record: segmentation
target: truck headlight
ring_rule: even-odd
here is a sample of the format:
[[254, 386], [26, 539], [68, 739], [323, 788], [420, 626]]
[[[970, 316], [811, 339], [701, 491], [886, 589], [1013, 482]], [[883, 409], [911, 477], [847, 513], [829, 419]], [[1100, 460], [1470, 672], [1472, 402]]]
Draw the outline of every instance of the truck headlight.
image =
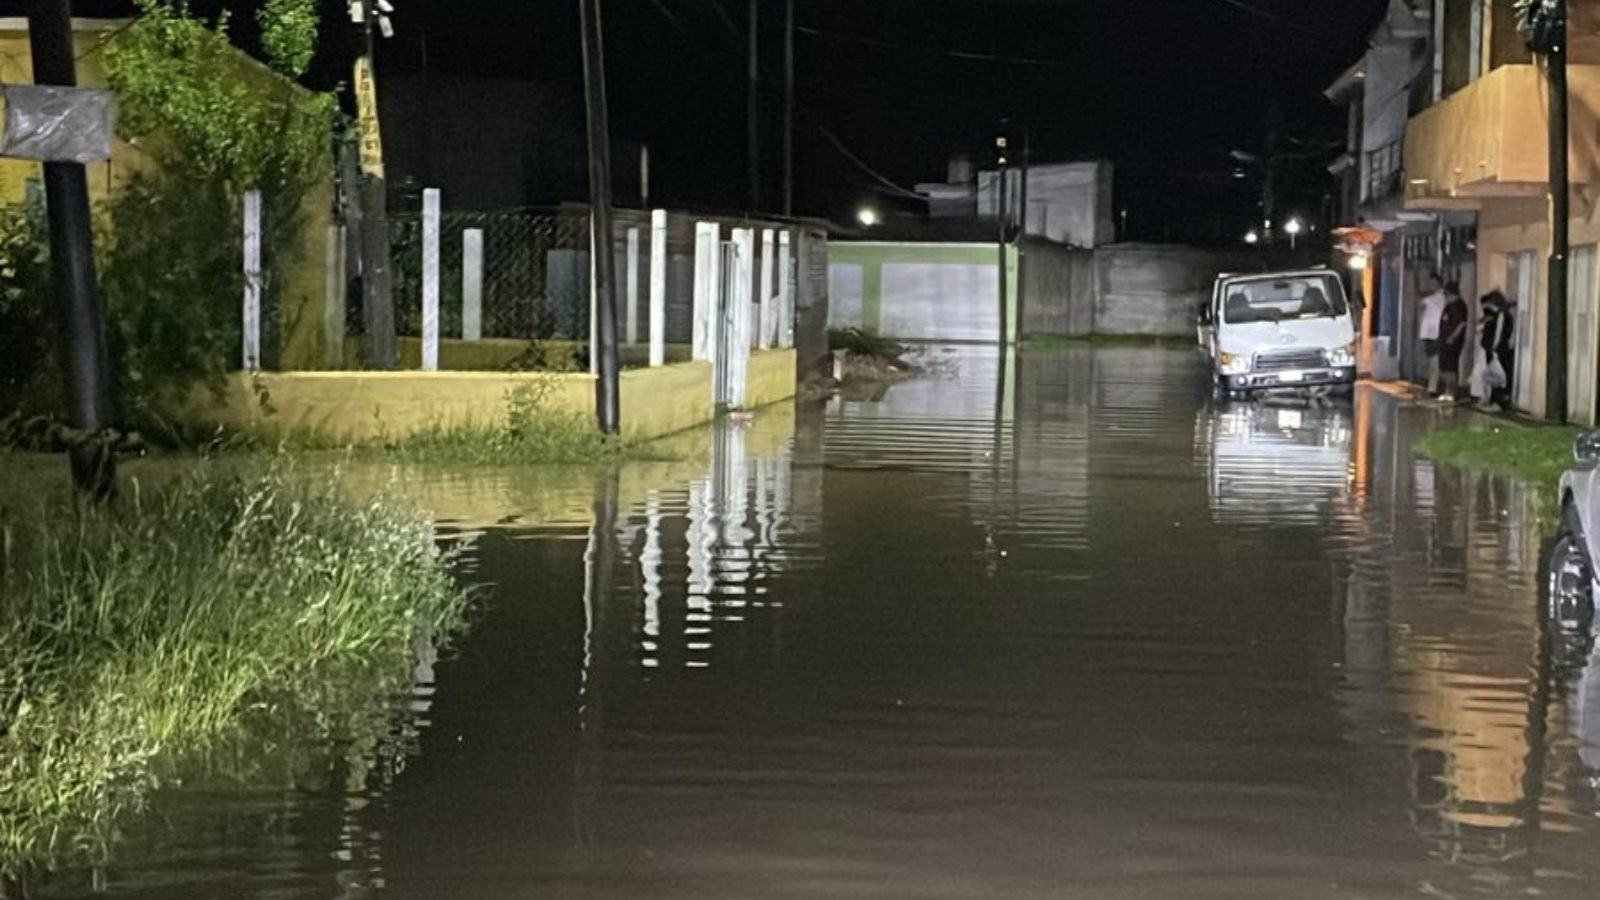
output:
[[1230, 375], [1249, 373], [1250, 368], [1250, 358], [1248, 354], [1229, 353], [1224, 351], [1220, 353], [1220, 365], [1222, 373]]
[[1350, 367], [1355, 365], [1357, 348], [1357, 342], [1352, 342], [1341, 347], [1325, 350], [1325, 357], [1328, 365], [1332, 367]]

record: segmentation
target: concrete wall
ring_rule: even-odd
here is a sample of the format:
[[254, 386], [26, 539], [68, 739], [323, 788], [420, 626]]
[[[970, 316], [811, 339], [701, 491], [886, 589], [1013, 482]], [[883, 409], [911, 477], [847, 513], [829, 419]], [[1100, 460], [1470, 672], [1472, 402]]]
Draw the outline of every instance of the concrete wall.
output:
[[[595, 406], [595, 378], [587, 374], [492, 372], [293, 372], [232, 375], [220, 398], [202, 390], [173, 413], [177, 420], [241, 431], [289, 433], [327, 443], [352, 444], [397, 439], [436, 427], [487, 426], [504, 422], [509, 394], [522, 387], [544, 392], [544, 404], [553, 412], [593, 417]], [[620, 379], [622, 428], [626, 435], [643, 440], [673, 434], [710, 421], [716, 413], [712, 406], [712, 366], [706, 362], [691, 362], [623, 372]], [[795, 396], [795, 352], [786, 349], [754, 352], [749, 365], [748, 396], [752, 407], [773, 403]]]
[[1209, 296], [1215, 277], [1223, 271], [1247, 272], [1308, 265], [1307, 259], [1271, 258], [1259, 253], [1201, 249], [1174, 245], [1119, 244], [1082, 251], [1045, 241], [1031, 240], [1023, 244], [1021, 264], [1022, 281], [1020, 307], [1022, 337], [1052, 336], [1135, 335], [1158, 337], [1193, 336], [1198, 309]]
[[[903, 340], [996, 342], [999, 331], [998, 275], [998, 248], [995, 244], [894, 242], [834, 242], [829, 247], [829, 326], [836, 328], [859, 328], [866, 332]], [[1017, 252], [1008, 252], [1008, 302], [1015, 334], [1017, 299]]]

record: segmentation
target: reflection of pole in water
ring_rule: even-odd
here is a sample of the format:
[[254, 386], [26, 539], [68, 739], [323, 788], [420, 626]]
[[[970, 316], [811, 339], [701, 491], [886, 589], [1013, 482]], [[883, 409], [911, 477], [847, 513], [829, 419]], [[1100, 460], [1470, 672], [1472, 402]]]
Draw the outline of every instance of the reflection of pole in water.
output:
[[662, 595], [662, 517], [660, 495], [652, 491], [647, 498], [644, 548], [640, 556], [640, 564], [643, 576], [643, 624], [640, 645], [642, 666], [649, 669], [658, 668], [661, 636], [661, 622], [660, 603]]
[[576, 845], [586, 859], [594, 847], [595, 809], [599, 788], [600, 734], [603, 723], [602, 707], [604, 678], [603, 655], [597, 651], [597, 645], [606, 633], [605, 626], [612, 611], [614, 578], [619, 555], [618, 516], [619, 472], [614, 466], [597, 477], [592, 521], [585, 557], [585, 620], [584, 647], [578, 699], [580, 746], [574, 762], [573, 829]]

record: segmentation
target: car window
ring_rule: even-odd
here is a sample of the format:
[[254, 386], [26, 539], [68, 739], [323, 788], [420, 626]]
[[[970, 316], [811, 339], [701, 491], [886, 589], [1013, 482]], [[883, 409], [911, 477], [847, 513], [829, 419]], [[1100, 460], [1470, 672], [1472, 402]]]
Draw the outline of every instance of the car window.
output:
[[1226, 296], [1222, 304], [1223, 321], [1232, 325], [1253, 322], [1277, 322], [1343, 316], [1349, 313], [1341, 287], [1334, 277], [1322, 275], [1233, 282], [1223, 288]]

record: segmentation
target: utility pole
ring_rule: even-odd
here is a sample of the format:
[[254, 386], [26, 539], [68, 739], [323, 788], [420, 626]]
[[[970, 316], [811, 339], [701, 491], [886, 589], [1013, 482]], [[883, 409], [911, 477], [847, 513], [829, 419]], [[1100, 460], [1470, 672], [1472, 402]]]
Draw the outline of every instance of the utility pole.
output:
[[997, 158], [996, 187], [996, 206], [998, 229], [998, 261], [999, 343], [1003, 357], [1006, 349], [1009, 329], [1007, 253], [1009, 206], [1007, 193], [1008, 137], [1003, 133], [996, 138]]
[[364, 28], [364, 54], [356, 62], [354, 83], [357, 96], [360, 137], [362, 232], [361, 236], [364, 342], [366, 365], [373, 369], [392, 370], [398, 365], [393, 301], [386, 185], [379, 122], [375, 70], [375, 29], [386, 14], [380, 7], [379, 0], [352, 0], [351, 13]]
[[1565, 16], [1565, 0], [1560, 0], [1561, 14], [1560, 33], [1546, 58], [1549, 72], [1549, 142], [1551, 245], [1548, 280], [1549, 290], [1547, 329], [1547, 380], [1546, 417], [1565, 424], [1568, 417], [1568, 270], [1568, 258], [1570, 254], [1570, 198], [1568, 148], [1569, 144], [1569, 102]]
[[793, 141], [795, 37], [795, 0], [786, 0], [785, 22], [784, 69], [785, 74], [784, 91], [783, 150], [784, 162], [784, 180], [783, 213], [785, 217], [793, 217], [794, 163], [794, 152]]
[[759, 123], [759, 0], [749, 0], [748, 24], [747, 95], [747, 142], [749, 189], [749, 212], [759, 211], [761, 205], [760, 174], [759, 156], [760, 152]]
[[[66, 374], [69, 424], [78, 434], [70, 450], [70, 463], [75, 487], [99, 499], [109, 499], [115, 486], [115, 456], [109, 433], [108, 369], [103, 319], [94, 264], [89, 200], [85, 167], [80, 162], [43, 162], [44, 180], [48, 210], [53, 290], [65, 347], [62, 364]], [[40, 85], [77, 86], [69, 0], [34, 0], [30, 11], [29, 30], [35, 82]]]
[[1547, 68], [1549, 110], [1548, 158], [1549, 162], [1551, 251], [1549, 259], [1546, 334], [1546, 418], [1559, 422], [1567, 421], [1567, 367], [1568, 259], [1570, 252], [1570, 194], [1568, 154], [1569, 140], [1569, 101], [1567, 63], [1567, 0], [1520, 0], [1516, 5], [1519, 29], [1534, 53], [1544, 56]]
[[579, 0], [582, 29], [584, 76], [589, 156], [591, 265], [596, 317], [594, 332], [597, 345], [590, 348], [596, 362], [596, 411], [600, 431], [608, 436], [618, 433], [620, 425], [619, 363], [611, 214], [611, 174], [608, 118], [604, 69], [601, 0]]

